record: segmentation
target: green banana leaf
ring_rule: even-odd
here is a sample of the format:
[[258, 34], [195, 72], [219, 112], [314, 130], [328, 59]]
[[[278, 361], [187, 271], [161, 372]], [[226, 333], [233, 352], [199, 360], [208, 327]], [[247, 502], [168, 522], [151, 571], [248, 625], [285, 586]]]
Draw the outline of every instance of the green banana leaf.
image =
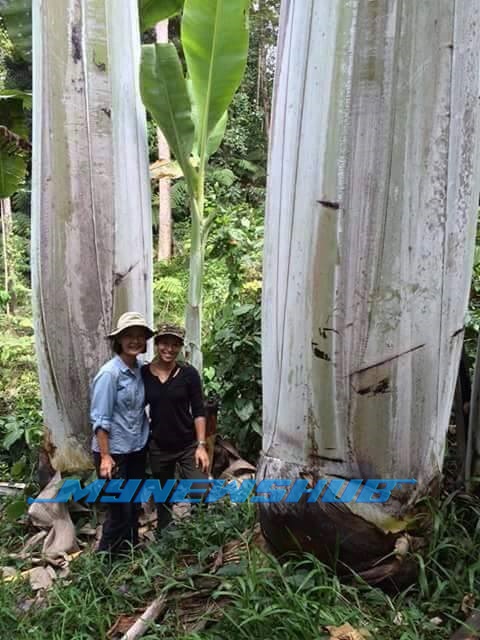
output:
[[32, 0], [0, 0], [0, 16], [3, 20], [10, 39], [18, 56], [31, 63], [32, 47], [32, 17], [31, 10]]
[[0, 94], [0, 198], [7, 198], [17, 191], [25, 176], [27, 165], [27, 157], [31, 144], [27, 141], [28, 131], [24, 110], [24, 105], [31, 109], [31, 95], [22, 91], [12, 90], [2, 90]]
[[209, 157], [215, 153], [219, 148], [224, 136], [228, 118], [228, 114], [226, 110], [225, 112], [216, 125], [210, 134], [208, 138], [206, 153], [207, 157]]
[[32, 109], [32, 94], [33, 93], [15, 89], [4, 89], [0, 91], [0, 100], [5, 100], [16, 99], [21, 100], [24, 109]]
[[168, 19], [181, 12], [185, 0], [139, 0], [139, 10], [141, 32], [154, 27], [159, 22], [163, 20]]
[[[226, 110], [225, 112], [216, 125], [208, 137], [206, 152], [206, 160], [217, 151], [222, 141], [224, 136], [228, 118], [228, 113]], [[192, 117], [195, 129], [195, 137], [193, 149], [193, 155], [197, 166], [200, 152], [199, 147], [199, 141], [198, 136], [199, 130], [198, 107], [194, 100], [192, 81], [189, 77], [186, 80], [188, 92], [190, 97], [192, 108]]]
[[192, 85], [192, 94], [198, 120], [198, 129], [196, 133], [200, 154], [207, 155], [208, 139], [226, 111], [242, 79], [248, 55], [248, 11], [250, 0], [185, 0], [182, 22], [181, 37], [189, 75]]
[[4, 92], [0, 92], [0, 125], [6, 127], [11, 131], [20, 136], [28, 137], [28, 128], [25, 116], [24, 106], [26, 99], [28, 105], [28, 99], [24, 97], [23, 92], [10, 91], [5, 90]]
[[192, 152], [195, 132], [192, 117], [192, 111], [190, 99], [178, 54], [173, 44], [158, 44], [152, 45], [142, 45], [142, 52], [140, 74], [140, 89], [143, 102], [154, 118], [165, 137], [173, 154], [186, 175], [189, 168], [189, 159]]
[[7, 198], [13, 195], [17, 191], [25, 176], [27, 166], [27, 162], [24, 152], [12, 139], [15, 139], [16, 134], [10, 131], [5, 126], [0, 126], [0, 198]]

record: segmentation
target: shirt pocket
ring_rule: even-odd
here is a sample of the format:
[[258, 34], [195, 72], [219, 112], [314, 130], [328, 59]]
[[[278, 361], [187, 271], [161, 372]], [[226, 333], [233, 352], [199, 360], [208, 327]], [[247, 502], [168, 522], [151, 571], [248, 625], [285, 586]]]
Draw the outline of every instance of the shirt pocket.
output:
[[130, 410], [133, 406], [133, 387], [134, 389], [133, 381], [126, 375], [119, 374], [121, 375], [118, 377], [117, 386], [117, 400], [120, 407], [124, 407]]

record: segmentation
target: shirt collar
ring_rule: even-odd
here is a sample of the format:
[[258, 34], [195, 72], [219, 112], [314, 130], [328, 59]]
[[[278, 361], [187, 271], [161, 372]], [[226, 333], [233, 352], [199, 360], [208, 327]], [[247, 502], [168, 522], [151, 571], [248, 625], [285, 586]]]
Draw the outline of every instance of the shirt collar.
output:
[[130, 372], [136, 375], [137, 373], [140, 369], [140, 364], [138, 358], [137, 359], [136, 365], [135, 369], [131, 369], [123, 360], [120, 356], [121, 355], [116, 354], [115, 357], [116, 364], [122, 373]]

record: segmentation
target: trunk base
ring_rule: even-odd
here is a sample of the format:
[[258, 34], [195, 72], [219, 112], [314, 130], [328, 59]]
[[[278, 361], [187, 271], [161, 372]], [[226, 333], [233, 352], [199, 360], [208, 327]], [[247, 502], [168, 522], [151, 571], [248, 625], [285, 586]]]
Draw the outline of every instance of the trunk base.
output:
[[[350, 510], [348, 504], [315, 502], [308, 504], [306, 495], [299, 503], [259, 504], [259, 519], [263, 534], [273, 552], [280, 556], [299, 553], [310, 553], [335, 570], [339, 577], [346, 578], [358, 575], [368, 583], [390, 591], [401, 590], [415, 581], [418, 567], [412, 553], [422, 546], [424, 540], [409, 535], [404, 532], [395, 533], [387, 532]], [[308, 470], [303, 466], [283, 462], [265, 455], [259, 464], [257, 480], [265, 478], [311, 478], [315, 483], [324, 476], [317, 470]]]

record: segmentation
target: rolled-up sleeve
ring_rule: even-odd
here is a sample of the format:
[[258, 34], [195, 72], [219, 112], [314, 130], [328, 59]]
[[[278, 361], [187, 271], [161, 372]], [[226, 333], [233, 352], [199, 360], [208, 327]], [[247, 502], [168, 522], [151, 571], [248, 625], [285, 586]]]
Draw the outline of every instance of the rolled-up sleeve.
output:
[[109, 372], [103, 371], [96, 376], [92, 384], [91, 395], [90, 420], [92, 424], [93, 432], [96, 433], [97, 429], [101, 428], [107, 432], [110, 432], [115, 401], [116, 393], [116, 381], [113, 375]]

